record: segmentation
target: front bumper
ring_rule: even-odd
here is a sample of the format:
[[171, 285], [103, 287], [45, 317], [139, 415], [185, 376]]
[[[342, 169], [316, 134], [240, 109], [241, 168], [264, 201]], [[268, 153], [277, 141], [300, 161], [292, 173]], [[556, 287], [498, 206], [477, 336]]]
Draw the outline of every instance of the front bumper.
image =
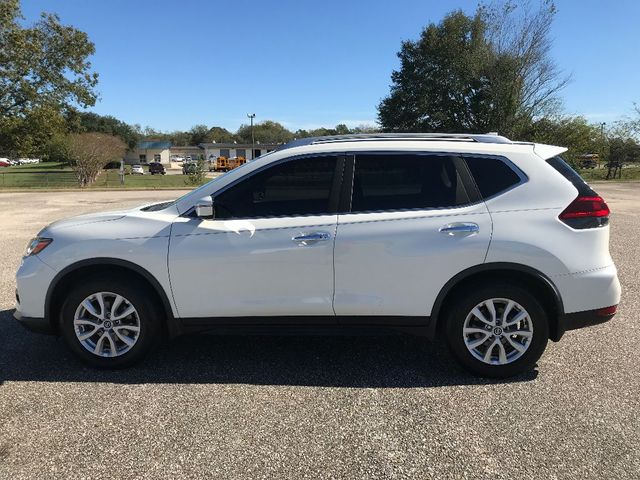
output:
[[50, 334], [54, 333], [53, 329], [50, 323], [45, 318], [31, 317], [26, 317], [20, 312], [16, 310], [13, 315], [16, 320], [24, 327], [28, 330], [38, 333]]

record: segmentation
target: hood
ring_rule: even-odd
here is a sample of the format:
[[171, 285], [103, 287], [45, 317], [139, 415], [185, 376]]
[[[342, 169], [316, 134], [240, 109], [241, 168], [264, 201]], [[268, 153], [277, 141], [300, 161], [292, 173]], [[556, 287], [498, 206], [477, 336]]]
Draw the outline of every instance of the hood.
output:
[[117, 220], [127, 215], [128, 211], [118, 211], [114, 212], [103, 212], [81, 215], [62, 220], [56, 221], [47, 226], [43, 231], [56, 230], [83, 225]]

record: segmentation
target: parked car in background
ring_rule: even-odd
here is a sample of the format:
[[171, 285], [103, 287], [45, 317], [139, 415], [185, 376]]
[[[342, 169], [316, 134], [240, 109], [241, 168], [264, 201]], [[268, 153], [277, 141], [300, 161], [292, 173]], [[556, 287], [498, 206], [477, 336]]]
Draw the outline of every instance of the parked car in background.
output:
[[162, 175], [166, 175], [166, 170], [163, 164], [159, 162], [153, 162], [149, 164], [149, 173], [152, 175], [158, 174]]
[[12, 166], [12, 162], [8, 159], [4, 158], [1, 158], [0, 161], [0, 167], [7, 167]]
[[[565, 331], [605, 322], [615, 315], [621, 292], [615, 266], [609, 252], [609, 208], [603, 199], [560, 157], [567, 148], [511, 141], [498, 135], [372, 134], [299, 139], [226, 174], [175, 200], [121, 212], [93, 214], [58, 221], [44, 228], [29, 244], [17, 275], [16, 318], [31, 328], [59, 332], [75, 355], [97, 367], [122, 367], [139, 361], [165, 332], [172, 336], [188, 332], [282, 332], [352, 332], [356, 329], [420, 334], [445, 344], [460, 364], [479, 375], [503, 378], [532, 369], [550, 341], [560, 341]], [[205, 293], [193, 285], [215, 285]]]
[[137, 164], [132, 166], [132, 170], [131, 173], [134, 174], [144, 175], [144, 170], [142, 166], [142, 165]]

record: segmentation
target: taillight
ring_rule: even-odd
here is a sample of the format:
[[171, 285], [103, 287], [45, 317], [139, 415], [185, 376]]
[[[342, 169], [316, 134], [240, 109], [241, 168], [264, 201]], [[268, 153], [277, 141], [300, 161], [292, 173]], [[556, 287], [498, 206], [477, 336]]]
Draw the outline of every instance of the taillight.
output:
[[599, 196], [579, 196], [559, 215], [559, 219], [571, 227], [576, 229], [595, 228], [604, 226], [608, 224], [610, 209], [604, 200]]

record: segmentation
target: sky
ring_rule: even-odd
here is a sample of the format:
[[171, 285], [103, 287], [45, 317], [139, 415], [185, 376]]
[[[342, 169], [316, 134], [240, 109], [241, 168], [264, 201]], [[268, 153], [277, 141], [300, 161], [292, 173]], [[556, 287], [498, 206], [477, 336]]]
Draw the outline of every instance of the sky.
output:
[[[352, 1], [262, 0], [209, 1], [205, 0], [22, 0], [22, 10], [27, 22], [36, 20], [42, 11], [58, 13], [62, 22], [85, 31], [97, 49], [91, 61], [99, 76], [99, 99], [92, 111], [163, 131], [186, 130], [195, 124], [218, 125], [234, 131], [243, 123], [248, 123], [247, 113], [256, 113], [256, 121], [275, 120], [292, 130], [325, 126], [370, 124], [376, 122], [376, 105], [388, 94], [391, 72], [399, 66], [396, 54], [403, 40], [417, 39], [422, 29], [431, 22], [439, 22], [447, 12], [458, 9], [472, 14], [478, 0], [439, 1], [435, 0]], [[556, 0], [558, 11], [552, 28], [553, 44], [552, 56], [572, 81], [562, 93], [566, 113], [583, 115], [592, 122], [609, 122], [632, 113], [633, 102], [640, 102], [640, 37], [636, 23], [640, 15], [640, 0]]]

